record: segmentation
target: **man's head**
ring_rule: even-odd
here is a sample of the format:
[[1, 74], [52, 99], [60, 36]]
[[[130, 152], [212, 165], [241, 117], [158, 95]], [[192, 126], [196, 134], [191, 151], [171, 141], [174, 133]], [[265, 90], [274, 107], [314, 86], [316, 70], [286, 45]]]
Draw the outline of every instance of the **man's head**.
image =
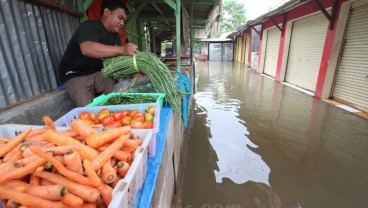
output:
[[124, 27], [125, 21], [127, 18], [127, 14], [128, 10], [124, 4], [121, 0], [103, 0], [102, 4], [101, 5], [101, 20], [105, 27], [109, 32], [112, 32], [117, 33]]

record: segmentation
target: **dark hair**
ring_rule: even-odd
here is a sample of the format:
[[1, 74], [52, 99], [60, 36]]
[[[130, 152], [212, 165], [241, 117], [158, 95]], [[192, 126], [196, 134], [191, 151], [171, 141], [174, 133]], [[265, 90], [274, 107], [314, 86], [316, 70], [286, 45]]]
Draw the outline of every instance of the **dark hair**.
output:
[[101, 16], [103, 16], [104, 10], [106, 8], [110, 10], [111, 11], [115, 10], [119, 8], [120, 8], [124, 9], [126, 14], [128, 15], [128, 11], [129, 12], [126, 6], [122, 1], [123, 0], [103, 0], [103, 2], [102, 2], [100, 10]]

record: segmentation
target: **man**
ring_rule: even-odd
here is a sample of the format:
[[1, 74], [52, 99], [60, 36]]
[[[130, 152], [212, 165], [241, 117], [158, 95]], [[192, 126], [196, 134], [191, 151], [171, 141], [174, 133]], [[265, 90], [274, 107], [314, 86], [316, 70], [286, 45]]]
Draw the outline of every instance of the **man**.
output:
[[118, 33], [123, 28], [127, 15], [127, 10], [124, 4], [119, 0], [104, 0], [101, 5], [101, 20], [96, 20], [86, 21], [79, 26], [69, 42], [60, 64], [60, 80], [64, 85], [70, 98], [74, 101], [76, 105], [80, 107], [89, 104], [94, 98], [96, 93], [110, 93], [113, 89], [116, 81], [109, 77], [104, 77], [101, 71], [103, 67], [103, 63], [102, 59], [122, 55], [134, 55], [138, 47], [131, 43], [121, 46], [121, 42]]

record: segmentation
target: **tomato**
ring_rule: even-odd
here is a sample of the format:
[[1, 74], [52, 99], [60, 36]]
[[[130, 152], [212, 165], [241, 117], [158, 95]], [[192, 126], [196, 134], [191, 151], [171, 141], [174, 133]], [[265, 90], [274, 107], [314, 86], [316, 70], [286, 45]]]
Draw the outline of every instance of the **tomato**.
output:
[[91, 120], [95, 122], [98, 122], [96, 114], [94, 112], [90, 112], [89, 115]]
[[144, 114], [139, 112], [138, 112], [134, 114], [132, 118], [132, 120], [136, 120], [144, 122]]
[[91, 118], [88, 112], [83, 111], [83, 112], [80, 113], [78, 118], [84, 120], [91, 120]]
[[126, 110], [122, 110], [121, 112], [123, 115], [123, 117], [128, 115], [129, 113], [130, 112]]
[[124, 116], [124, 114], [120, 111], [116, 112], [115, 113], [114, 111], [113, 116], [116, 121], [121, 121]]
[[83, 122], [90, 126], [95, 124], [96, 123], [91, 120], [87, 119], [82, 119]]
[[154, 116], [150, 113], [145, 113], [144, 116], [145, 121], [149, 122], [153, 122], [154, 118]]
[[101, 124], [104, 126], [112, 126], [113, 122], [115, 122], [115, 120], [113, 116], [111, 115], [107, 115], [101, 120]]
[[131, 118], [133, 117], [128, 116], [124, 116], [126, 117], [123, 117], [122, 121], [122, 125], [125, 126], [129, 126], [130, 124]]
[[120, 121], [115, 121], [112, 123], [112, 127], [117, 128], [122, 126], [122, 122]]
[[155, 109], [156, 110], [154, 106], [149, 106], [146, 110], [147, 113], [151, 113], [154, 117], [155, 113]]
[[110, 114], [110, 112], [108, 108], [102, 108], [99, 112], [99, 114]]
[[128, 114], [128, 116], [133, 117], [134, 114], [138, 112], [137, 110], [131, 110]]
[[131, 125], [130, 123], [131, 128], [139, 129], [143, 129], [144, 127], [144, 125], [142, 121], [135, 120], [131, 120]]
[[144, 124], [144, 128], [147, 129], [152, 129], [153, 127], [153, 123], [151, 122], [145, 121]]

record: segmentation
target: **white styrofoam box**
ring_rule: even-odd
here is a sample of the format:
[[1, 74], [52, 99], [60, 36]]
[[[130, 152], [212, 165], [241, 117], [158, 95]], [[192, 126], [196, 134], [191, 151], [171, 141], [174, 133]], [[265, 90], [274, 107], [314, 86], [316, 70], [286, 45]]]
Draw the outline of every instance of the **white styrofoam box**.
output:
[[[39, 125], [32, 125], [14, 124], [3, 124], [1, 125], [0, 126], [0, 137], [14, 138], [22, 132], [28, 128], [36, 129], [40, 129], [45, 128], [45, 126]], [[61, 131], [65, 131], [69, 129], [68, 127], [57, 127], [57, 130]]]
[[132, 110], [134, 109], [139, 111], [140, 112], [144, 113], [146, 109], [150, 106], [154, 106], [156, 110], [154, 117], [154, 120], [153, 129], [135, 129], [133, 130], [140, 131], [144, 131], [148, 130], [153, 132], [153, 138], [151, 141], [148, 155], [151, 157], [155, 157], [156, 143], [156, 135], [159, 130], [160, 116], [160, 105], [157, 103], [145, 103], [143, 104], [137, 104], [119, 105], [101, 106], [85, 107], [81, 107], [75, 108], [70, 111], [54, 122], [56, 126], [70, 126], [72, 120], [77, 119], [80, 113], [84, 111], [89, 112], [93, 112], [97, 115], [101, 109], [105, 108], [109, 108], [110, 112], [114, 112], [124, 110]]
[[[134, 208], [136, 205], [136, 197], [138, 192], [142, 187], [146, 176], [147, 170], [147, 155], [148, 151], [144, 148], [148, 146], [149, 141], [148, 137], [152, 137], [152, 132], [147, 132], [146, 138], [143, 142], [142, 147], [135, 153], [134, 160], [127, 174], [124, 178], [119, 181], [113, 190], [112, 195], [112, 200], [108, 207], [111, 208], [118, 208], [122, 207], [127, 208]], [[136, 134], [139, 136], [139, 133]]]

